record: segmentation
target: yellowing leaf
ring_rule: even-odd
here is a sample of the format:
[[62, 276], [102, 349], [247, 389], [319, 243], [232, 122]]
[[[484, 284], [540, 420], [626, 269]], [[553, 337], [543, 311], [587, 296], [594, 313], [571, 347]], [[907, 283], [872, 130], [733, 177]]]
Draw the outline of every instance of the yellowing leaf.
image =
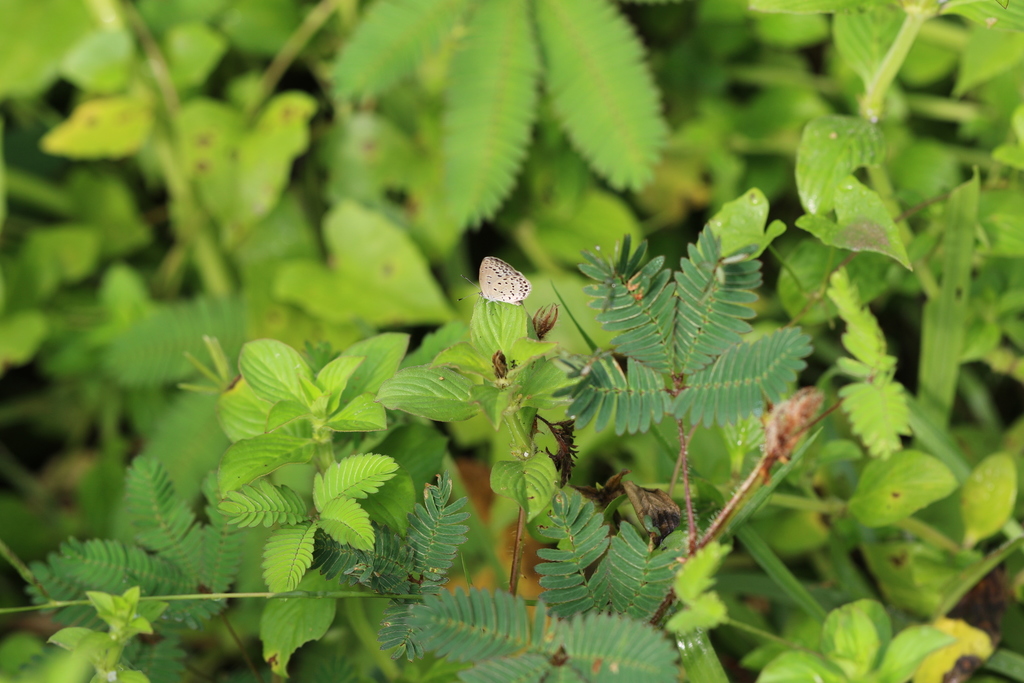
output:
[[41, 147], [46, 153], [78, 159], [122, 158], [136, 153], [147, 139], [153, 123], [153, 112], [150, 103], [138, 98], [125, 96], [94, 99], [77, 106], [69, 118], [48, 133], [41, 141]]

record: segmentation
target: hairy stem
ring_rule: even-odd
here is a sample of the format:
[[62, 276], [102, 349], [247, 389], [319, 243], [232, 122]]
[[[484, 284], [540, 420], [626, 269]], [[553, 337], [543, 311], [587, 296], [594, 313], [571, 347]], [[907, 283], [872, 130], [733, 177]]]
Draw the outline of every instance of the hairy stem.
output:
[[672, 496], [676, 481], [682, 471], [688, 534], [689, 555], [693, 556], [697, 549], [697, 532], [692, 500], [691, 488], [689, 478], [688, 451], [688, 445], [695, 426], [687, 435], [682, 419], [676, 421], [680, 444], [678, 456], [668, 490], [668, 496]]
[[222, 621], [236, 645], [244, 660], [247, 666], [253, 674], [256, 680], [260, 683], [264, 683], [264, 680], [259, 669], [255, 664], [249, 655], [241, 639], [233, 627], [230, 620], [223, 612], [220, 616]]
[[509, 587], [510, 592], [513, 596], [517, 595], [517, 589], [521, 571], [522, 558], [525, 544], [525, 510], [520, 506], [514, 540], [513, 556], [510, 574]]

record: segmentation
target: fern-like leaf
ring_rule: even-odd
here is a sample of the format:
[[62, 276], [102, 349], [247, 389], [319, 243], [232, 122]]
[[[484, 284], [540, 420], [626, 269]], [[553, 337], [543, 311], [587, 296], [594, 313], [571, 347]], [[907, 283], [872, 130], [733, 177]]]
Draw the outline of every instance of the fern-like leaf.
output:
[[260, 479], [255, 486], [247, 485], [240, 490], [227, 492], [225, 500], [220, 503], [219, 511], [228, 516], [230, 523], [242, 527], [253, 527], [261, 525], [269, 527], [275, 524], [294, 525], [307, 518], [307, 507], [297, 493], [286, 486], [275, 486], [265, 479]]
[[411, 548], [396, 534], [377, 527], [374, 549], [370, 551], [359, 550], [347, 544], [340, 543], [325, 532], [319, 530], [316, 535], [312, 567], [318, 569], [328, 579], [339, 577], [343, 583], [365, 585], [379, 593], [407, 593], [410, 589], [409, 576], [413, 569]]
[[465, 542], [468, 529], [462, 522], [469, 518], [469, 512], [460, 512], [467, 502], [466, 497], [448, 503], [452, 487], [450, 475], [446, 472], [440, 475], [438, 486], [428, 485], [424, 493], [424, 505], [417, 504], [414, 513], [410, 513], [410, 522], [407, 541], [414, 551], [413, 559], [415, 570], [422, 576], [421, 587], [424, 593], [437, 592], [447, 581], [447, 574], [454, 561], [458, 546]]
[[445, 123], [446, 195], [450, 216], [459, 226], [476, 223], [494, 213], [511, 190], [526, 152], [536, 104], [536, 82], [539, 64], [527, 0], [487, 0], [476, 7], [467, 28], [468, 35], [452, 62]]
[[373, 548], [375, 540], [375, 533], [370, 520], [369, 514], [353, 499], [340, 496], [326, 503], [321, 513], [318, 525], [339, 542], [349, 544], [358, 549], [369, 550]]
[[125, 648], [123, 658], [134, 668], [145, 674], [151, 683], [178, 683], [182, 678], [185, 671], [185, 652], [181, 646], [180, 638], [177, 634], [162, 632], [159, 640], [154, 643], [146, 643], [139, 639], [132, 639]]
[[426, 597], [422, 605], [412, 606], [408, 619], [409, 626], [418, 632], [425, 647], [456, 661], [475, 661], [514, 654], [530, 644], [530, 619], [523, 599], [503, 591], [492, 593], [471, 587], [467, 593], [460, 589], [454, 593], [442, 592]]
[[719, 241], [708, 228], [699, 235], [697, 244], [688, 246], [688, 258], [681, 259], [681, 269], [675, 276], [679, 306], [674, 337], [676, 342], [674, 370], [690, 375], [709, 365], [718, 355], [738, 343], [751, 328], [744, 318], [754, 317], [754, 312], [748, 305], [758, 298], [752, 291], [761, 285], [760, 262], [756, 260], [727, 263], [723, 261]]
[[679, 419], [689, 413], [692, 424], [733, 424], [751, 415], [760, 415], [766, 399], [774, 403], [780, 401], [786, 394], [787, 388], [807, 364], [802, 360], [811, 353], [810, 339], [797, 328], [785, 328], [776, 331], [749, 344], [738, 344], [719, 356], [715, 363], [688, 378], [686, 389], [676, 396], [672, 412]]
[[630, 358], [627, 361], [627, 370], [625, 373], [614, 359], [604, 358], [590, 364], [586, 377], [572, 387], [573, 401], [568, 410], [568, 414], [575, 416], [577, 428], [583, 428], [594, 419], [597, 432], [603, 430], [614, 416], [616, 434], [646, 432], [652, 423], [659, 423], [671, 406], [671, 398], [665, 389], [663, 376]]
[[644, 61], [643, 48], [632, 28], [611, 2], [604, 0], [546, 0], [535, 4], [536, 17], [547, 68], [547, 87], [553, 99], [555, 109], [573, 142], [595, 169], [617, 188], [640, 188], [649, 181], [668, 128], [661, 117], [658, 93]]
[[236, 527], [229, 524], [225, 516], [218, 511], [217, 506], [218, 491], [216, 473], [211, 471], [203, 483], [203, 492], [207, 502], [206, 513], [210, 523], [203, 528], [197, 564], [199, 568], [199, 580], [202, 587], [214, 592], [225, 592], [236, 578], [241, 562], [242, 535]]
[[899, 435], [910, 435], [909, 412], [905, 388], [897, 382], [878, 379], [873, 382], [859, 382], [846, 385], [840, 389], [839, 394], [843, 400], [842, 409], [850, 418], [852, 430], [859, 436], [873, 457], [886, 458], [903, 447]]
[[275, 530], [271, 535], [264, 548], [263, 559], [263, 576], [271, 592], [284, 592], [294, 590], [311, 564], [316, 526], [312, 524], [306, 524], [293, 527], [286, 527]]
[[334, 70], [335, 87], [338, 95], [343, 97], [376, 95], [386, 90], [398, 80], [408, 74], [448, 36], [468, 5], [468, 0], [378, 0], [368, 11], [340, 56]]
[[[60, 552], [50, 554], [46, 563], [34, 562], [29, 566], [49, 596], [57, 600], [82, 600], [87, 590], [121, 594], [127, 587], [140, 586], [143, 595], [169, 595], [195, 592], [196, 584], [185, 576], [177, 564], [146, 553], [142, 548], [112, 540], [100, 539], [85, 541], [71, 539], [60, 545]], [[165, 612], [165, 618], [187, 621], [196, 624], [217, 606], [202, 605], [203, 601], [174, 601]], [[93, 622], [94, 610], [86, 606], [72, 606], [60, 610], [56, 617], [58, 621], [80, 625]], [[45, 597], [33, 585], [28, 590], [36, 602], [46, 602]]]
[[154, 458], [144, 456], [135, 459], [128, 471], [126, 481], [126, 500], [132, 528], [136, 530], [136, 540], [143, 546], [178, 564], [186, 576], [199, 577], [196, 562], [201, 536], [200, 528], [195, 525], [195, 517], [184, 501], [178, 498], [168, 475], [162, 464]]
[[552, 526], [538, 528], [540, 533], [549, 538], [561, 541], [559, 549], [541, 548], [537, 554], [546, 561], [537, 565], [536, 570], [541, 576], [540, 585], [547, 590], [540, 597], [548, 606], [551, 613], [557, 616], [566, 616], [604, 606], [586, 574], [586, 569], [604, 554], [609, 544], [606, 527], [603, 522], [603, 516], [595, 511], [593, 503], [585, 501], [576, 490], [569, 493], [562, 491], [557, 494], [553, 501], [551, 514]]
[[[436, 485], [428, 485], [424, 492], [424, 504], [417, 504], [413, 513], [408, 514], [410, 522], [406, 542], [413, 552], [412, 563], [413, 572], [419, 575], [417, 583], [410, 587], [416, 592], [436, 595], [448, 580], [448, 571], [452, 565], [459, 545], [465, 542], [468, 529], [462, 522], [469, 518], [469, 513], [460, 511], [468, 503], [465, 497], [449, 503], [452, 487], [450, 475], [444, 471]], [[409, 660], [422, 656], [424, 649], [409, 621], [409, 611], [413, 605], [407, 601], [395, 601], [386, 609], [378, 637], [383, 649], [397, 648], [391, 656], [395, 659], [405, 655]]]
[[[535, 683], [541, 681], [554, 683], [556, 681], [577, 681], [581, 682], [586, 679], [564, 677], [565, 673], [551, 663], [548, 656], [536, 653], [524, 653], [520, 655], [489, 660], [481, 663], [469, 670], [460, 673], [461, 680], [465, 683]], [[549, 674], [555, 674], [555, 676], [544, 677]]]
[[323, 474], [316, 476], [314, 484], [314, 502], [318, 510], [323, 510], [325, 505], [339, 496], [362, 499], [378, 491], [384, 483], [394, 477], [399, 466], [391, 457], [377, 454], [357, 454], [345, 458], [327, 468]]
[[618, 533], [611, 541], [608, 555], [601, 563], [594, 577], [596, 583], [607, 588], [613, 610], [640, 619], [648, 619], [653, 615], [669, 590], [675, 574], [675, 553], [664, 550], [649, 551], [647, 543], [631, 524], [623, 524]]
[[622, 615], [593, 613], [577, 616], [570, 620], [556, 621], [551, 628], [550, 641], [563, 647], [569, 665], [585, 680], [597, 683], [625, 681], [643, 681], [647, 683], [672, 683], [678, 680], [678, 668], [674, 646], [661, 633], [645, 623]]
[[107, 371], [122, 385], [128, 387], [152, 387], [184, 379], [194, 374], [195, 370], [185, 356], [186, 352], [200, 358], [205, 354], [204, 335], [216, 337], [228, 358], [235, 357], [245, 339], [245, 309], [241, 300], [233, 298], [213, 299], [199, 298], [193, 301], [165, 306], [135, 324], [115, 339], [109, 347], [104, 362]]

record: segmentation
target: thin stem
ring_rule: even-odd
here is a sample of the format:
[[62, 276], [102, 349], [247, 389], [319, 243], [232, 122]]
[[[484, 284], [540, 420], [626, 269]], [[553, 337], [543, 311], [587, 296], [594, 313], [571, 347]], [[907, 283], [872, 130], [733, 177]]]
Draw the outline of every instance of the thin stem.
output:
[[895, 526], [915, 535], [915, 536], [949, 552], [954, 554], [959, 553], [962, 549], [959, 545], [931, 526], [919, 519], [908, 517], [894, 523]]
[[35, 586], [45, 598], [52, 599], [45, 588], [38, 580], [28, 567], [10, 548], [1, 538], [0, 540], [0, 556], [7, 560], [16, 570], [24, 581]]
[[727, 618], [725, 624], [735, 628], [741, 630], [768, 641], [784, 645], [788, 650], [798, 650], [818, 654], [817, 652], [808, 649], [796, 643], [787, 640], [770, 632], [758, 628], [737, 620]]
[[509, 587], [510, 592], [513, 596], [517, 595], [517, 589], [521, 571], [522, 556], [523, 556], [525, 544], [525, 510], [520, 506], [518, 517], [514, 541], [513, 556], [510, 574]]
[[310, 40], [322, 27], [337, 7], [338, 0], [321, 0], [306, 16], [302, 23], [289, 37], [262, 75], [259, 86], [259, 95], [249, 105], [246, 112], [250, 115], [255, 114], [266, 100], [274, 91], [280, 79], [295, 60]]
[[683, 479], [684, 495], [687, 521], [689, 553], [691, 557], [697, 550], [697, 531], [693, 507], [691, 490], [689, 478], [688, 453], [688, 444], [696, 425], [687, 435], [682, 419], [677, 421], [678, 438], [680, 442], [679, 453], [669, 487], [668, 494], [671, 498], [675, 485], [681, 470]]
[[[482, 521], [479, 511], [474, 509], [474, 513], [469, 516], [465, 523], [469, 528], [469, 541], [466, 545], [481, 549], [493, 571], [496, 578], [504, 575], [505, 569], [496, 552], [488, 530]], [[475, 508], [459, 469], [451, 455], [446, 453], [443, 458], [442, 464], [443, 468], [449, 471], [452, 477], [453, 496], [457, 498], [466, 497], [470, 500], [470, 506]]]
[[222, 613], [220, 616], [230, 635], [236, 644], [246, 664], [253, 673], [259, 683], [263, 683], [264, 680], [259, 670], [253, 662], [240, 638], [231, 623], [226, 614]]
[[349, 625], [366, 650], [370, 653], [377, 666], [388, 680], [397, 679], [400, 673], [394, 661], [379, 647], [376, 630], [370, 623], [366, 615], [364, 603], [354, 602], [343, 603]]
[[165, 107], [171, 119], [175, 119], [181, 104], [175, 87], [171, 79], [167, 63], [163, 56], [159, 46], [132, 2], [122, 3], [129, 23], [142, 46]]
[[933, 14], [907, 6], [907, 13], [903, 23], [893, 43], [867, 85], [865, 95], [861, 105], [861, 115], [870, 121], [875, 122], [881, 118], [885, 98], [889, 89], [908, 54], [921, 27]]

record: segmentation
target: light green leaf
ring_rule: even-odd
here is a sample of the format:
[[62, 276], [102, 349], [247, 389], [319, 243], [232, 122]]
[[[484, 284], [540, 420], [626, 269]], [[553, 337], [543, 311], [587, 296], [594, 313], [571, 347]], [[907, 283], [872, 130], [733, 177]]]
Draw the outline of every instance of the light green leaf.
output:
[[172, 81], [179, 88], [188, 88], [202, 84], [217, 65], [228, 47], [228, 42], [222, 34], [201, 21], [174, 25], [163, 38], [164, 49]]
[[807, 683], [812, 680], [816, 683], [847, 683], [848, 680], [837, 666], [813, 653], [792, 650], [783, 653], [770, 662], [761, 672], [757, 679], [757, 683]]
[[531, 521], [549, 505], [555, 492], [558, 474], [552, 461], [545, 453], [539, 453], [526, 460], [507, 460], [496, 463], [491, 472], [491, 488], [495, 493], [513, 499], [526, 511], [527, 521]]
[[269, 433], [300, 418], [311, 416], [310, 409], [298, 402], [289, 400], [276, 403], [271, 409], [267, 417], [266, 427], [265, 431]]
[[69, 118], [45, 135], [40, 142], [41, 149], [49, 154], [78, 159], [113, 159], [126, 157], [136, 153], [148, 138], [153, 122], [153, 112], [151, 103], [134, 96], [117, 96], [90, 100], [77, 106]]
[[224, 453], [218, 471], [218, 488], [222, 497], [229, 491], [236, 490], [262, 476], [266, 475], [286, 464], [309, 462], [313, 454], [314, 445], [311, 440], [277, 433], [271, 433], [237, 441]]
[[511, 393], [508, 389], [503, 390], [487, 383], [480, 385], [474, 385], [471, 392], [472, 400], [480, 405], [484, 414], [495, 429], [500, 428], [503, 415], [510, 405]]
[[324, 505], [320, 512], [319, 526], [340, 543], [346, 543], [358, 549], [365, 550], [372, 550], [374, 546], [375, 534], [371, 524], [369, 515], [355, 500], [342, 496], [338, 496]]
[[774, 220], [766, 233], [765, 228], [769, 207], [768, 201], [759, 188], [752, 188], [741, 196], [725, 204], [707, 223], [714, 235], [720, 240], [722, 255], [728, 256], [749, 245], [757, 245], [757, 249], [751, 253], [752, 258], [760, 255], [774, 239], [785, 231], [785, 224]]
[[579, 261], [581, 246], [610, 245], [628, 235], [638, 244], [643, 238], [643, 230], [629, 205], [620, 197], [612, 193], [595, 188], [588, 191], [576, 201], [565, 201], [539, 204], [534, 221], [537, 225], [536, 238], [549, 255], [571, 265]]
[[307, 363], [296, 350], [282, 342], [270, 339], [262, 339], [246, 343], [243, 347], [239, 361], [240, 371], [257, 397], [270, 402], [293, 400], [305, 405], [309, 404], [310, 400], [303, 386], [304, 382], [312, 382], [312, 373]]
[[491, 0], [475, 6], [466, 29], [467, 35], [453, 58], [449, 77], [448, 104], [445, 116], [445, 192], [449, 213], [457, 225], [474, 224], [493, 215], [512, 189], [527, 149], [535, 110], [539, 64], [530, 13], [531, 7], [525, 0]]
[[263, 557], [263, 576], [271, 592], [284, 592], [294, 590], [313, 561], [314, 535], [317, 527], [312, 524], [304, 524], [293, 527], [283, 527], [272, 532], [264, 548]]
[[345, 432], [359, 431], [363, 432], [383, 430], [387, 428], [386, 412], [383, 405], [377, 403], [374, 394], [368, 392], [355, 397], [328, 421], [327, 426], [334, 431]]
[[383, 484], [394, 476], [399, 466], [390, 456], [368, 453], [349, 456], [329, 467], [322, 473], [315, 476], [313, 493], [315, 506], [320, 510], [337, 496], [362, 499], [378, 491]]
[[1004, 72], [1019, 66], [1024, 57], [1024, 34], [1004, 31], [996, 31], [986, 28], [974, 26], [960, 61], [960, 67], [953, 93], [953, 97], [960, 97], [973, 88], [988, 81]]
[[902, 448], [901, 435], [910, 435], [909, 414], [906, 391], [902, 385], [894, 381], [875, 381], [873, 382], [855, 382], [842, 387], [839, 392], [840, 397], [844, 399], [843, 409], [850, 417], [852, 429], [862, 440], [872, 457], [885, 459]]
[[856, 252], [873, 251], [889, 256], [908, 269], [912, 269], [908, 255], [900, 237], [898, 229], [877, 193], [861, 184], [852, 176], [846, 176], [834, 190], [834, 200], [837, 217], [837, 224], [819, 216], [807, 214], [796, 221], [797, 226], [810, 232], [820, 239], [823, 243]]
[[471, 343], [484, 358], [490, 359], [496, 351], [502, 350], [508, 358], [516, 341], [527, 336], [527, 326], [528, 316], [524, 306], [493, 301], [478, 297], [474, 304], [474, 309], [470, 325]]
[[860, 77], [865, 86], [870, 83], [896, 37], [902, 24], [905, 13], [897, 7], [872, 3], [871, 7], [865, 7], [862, 11], [837, 13], [833, 19], [833, 34], [836, 50], [842, 58]]
[[828, 296], [834, 303], [847, 328], [842, 337], [843, 345], [851, 355], [874, 370], [888, 370], [892, 364], [886, 353], [887, 347], [885, 336], [875, 317], [867, 307], [862, 305], [857, 289], [851, 281], [848, 273], [844, 268], [836, 271], [830, 278], [830, 285], [827, 291]]
[[929, 654], [956, 641], [955, 638], [929, 626], [919, 625], [906, 628], [897, 635], [886, 651], [882, 662], [875, 675], [877, 683], [906, 683]]
[[677, 635], [689, 634], [698, 629], [709, 630], [718, 626], [727, 621], [727, 610], [725, 605], [717, 594], [712, 592], [700, 595], [688, 603], [686, 607], [675, 614], [666, 624], [666, 628]]
[[57, 78], [59, 64], [67, 52], [94, 29], [95, 24], [88, 7], [79, 0], [40, 0], [29, 2], [6, 2], [3, 11], [3, 38], [0, 42], [0, 100], [11, 96], [29, 98], [42, 92]]
[[112, 94], [124, 89], [128, 82], [134, 50], [134, 43], [131, 33], [126, 29], [121, 28], [112, 30], [98, 30], [90, 34], [76, 44], [65, 56], [61, 64], [61, 73], [70, 81], [80, 88], [88, 92], [102, 94]]
[[871, 600], [860, 600], [842, 606], [829, 612], [822, 627], [821, 646], [822, 653], [842, 669], [850, 680], [861, 680], [875, 667], [876, 659], [891, 637], [891, 625], [889, 618], [881, 604]]
[[534, 5], [535, 15], [546, 63], [546, 85], [556, 111], [574, 144], [615, 189], [640, 189], [652, 179], [654, 166], [667, 133], [667, 127], [661, 115], [658, 93], [644, 59], [643, 47], [628, 23], [613, 4], [602, 0], [548, 0]]
[[343, 200], [328, 213], [324, 221], [324, 236], [331, 254], [333, 270], [316, 261], [295, 261], [282, 266], [274, 283], [274, 295], [282, 300], [296, 305], [315, 316], [331, 322], [349, 322], [361, 320], [374, 325], [413, 325], [445, 322], [452, 317], [452, 310], [429, 268], [429, 264], [406, 230], [401, 229], [381, 213], [365, 208], [350, 200]]
[[342, 352], [341, 357], [364, 357], [368, 359], [356, 369], [349, 379], [344, 391], [341, 395], [342, 403], [347, 402], [359, 395], [368, 392], [376, 394], [383, 382], [393, 376], [397, 371], [408, 348], [410, 336], [404, 333], [389, 332], [381, 334], [356, 342]]
[[829, 13], [853, 10], [873, 4], [871, 0], [749, 0], [748, 6], [750, 10], [764, 12], [803, 13]]
[[446, 367], [413, 366], [400, 371], [392, 378], [383, 383], [376, 399], [387, 408], [406, 412], [435, 420], [448, 422], [465, 420], [479, 413], [479, 406], [471, 401], [471, 390], [473, 383], [454, 369]]
[[[335, 616], [336, 600], [327, 598], [288, 598], [266, 601], [260, 619], [260, 639], [263, 645], [264, 661], [269, 662], [276, 677], [287, 678], [290, 659], [296, 650], [306, 642], [319, 640], [331, 625]], [[313, 592], [333, 590], [337, 587], [336, 582], [331, 582], [315, 571], [307, 576], [297, 585], [299, 589]]]
[[963, 543], [967, 547], [972, 547], [979, 541], [997, 533], [1010, 518], [1014, 510], [1017, 497], [1017, 469], [1013, 457], [1006, 453], [997, 453], [989, 456], [976, 466], [962, 488], [960, 504], [965, 529]]
[[41, 312], [34, 310], [25, 310], [0, 318], [0, 376], [6, 368], [23, 365], [31, 360], [49, 332], [49, 326], [46, 316]]
[[229, 438], [233, 442], [265, 433], [269, 414], [272, 404], [259, 398], [244, 378], [238, 377], [234, 383], [219, 396], [217, 403], [217, 416], [221, 426]]
[[883, 163], [885, 155], [885, 141], [881, 131], [878, 127], [858, 117], [840, 116], [824, 116], [813, 120], [804, 129], [797, 153], [796, 180], [801, 202], [808, 213], [817, 214], [828, 213], [833, 207], [836, 188], [847, 176], [860, 167]]
[[1001, 8], [996, 4], [982, 0], [977, 2], [948, 2], [941, 9], [942, 13], [953, 13], [961, 15], [974, 21], [988, 29], [994, 29], [1000, 31], [1024, 31], [1024, 7], [1017, 3], [1005, 3], [999, 0], [998, 4], [1005, 6]]
[[674, 587], [676, 594], [684, 603], [695, 600], [698, 596], [711, 588], [714, 584], [714, 576], [726, 556], [731, 551], [730, 547], [713, 542], [701, 549], [687, 560], [676, 576]]
[[363, 356], [355, 356], [349, 355], [336, 358], [330, 362], [319, 371], [316, 377], [316, 385], [327, 392], [332, 394], [332, 404], [335, 409], [340, 405], [340, 400], [351, 376], [367, 359]]
[[491, 358], [485, 358], [470, 342], [459, 342], [441, 351], [435, 356], [431, 365], [437, 366], [452, 365], [464, 372], [470, 372], [492, 380], [495, 376], [494, 366]]
[[854, 494], [849, 503], [850, 512], [862, 523], [870, 527], [890, 525], [909, 516], [918, 510], [949, 495], [957, 488], [957, 480], [949, 469], [936, 458], [916, 450], [905, 450], [886, 460], [876, 460], [869, 462], [863, 471]]

